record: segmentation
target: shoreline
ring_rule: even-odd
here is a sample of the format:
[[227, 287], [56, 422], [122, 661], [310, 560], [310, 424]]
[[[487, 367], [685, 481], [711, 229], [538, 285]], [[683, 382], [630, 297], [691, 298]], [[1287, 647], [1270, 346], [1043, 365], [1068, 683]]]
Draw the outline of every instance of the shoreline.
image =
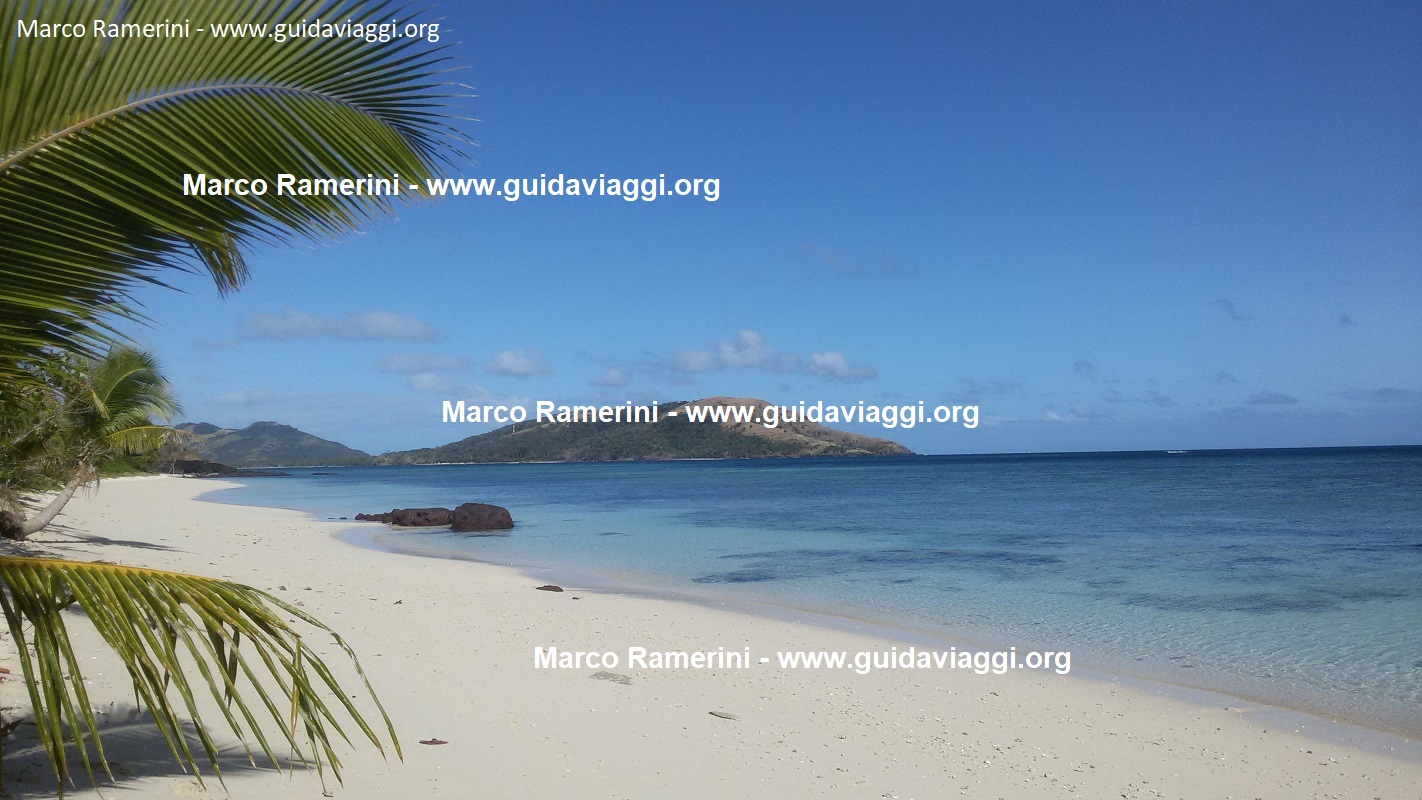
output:
[[[1000, 632], [955, 630], [949, 627], [916, 627], [909, 621], [863, 613], [848, 608], [795, 605], [778, 598], [752, 597], [656, 582], [654, 576], [555, 562], [499, 561], [393, 540], [398, 534], [416, 532], [421, 529], [400, 530], [380, 523], [345, 520], [300, 508], [279, 507], [320, 523], [345, 526], [333, 536], [349, 545], [393, 554], [511, 568], [539, 582], [578, 586], [580, 590], [694, 605], [788, 623], [802, 623], [880, 638], [890, 644], [898, 643], [991, 650], [1047, 644], [1023, 640]], [[1353, 744], [1384, 753], [1403, 753], [1408, 758], [1422, 763], [1422, 722], [1407, 726], [1405, 713], [1388, 715], [1302, 702], [1290, 703], [1287, 698], [1249, 692], [1247, 687], [1228, 687], [1174, 679], [1162, 670], [1132, 669], [1128, 662], [1073, 650], [1073, 673], [1107, 683], [1126, 683], [1146, 692], [1171, 697], [1187, 697], [1200, 706], [1225, 705], [1294, 729], [1309, 727], [1327, 740]], [[202, 493], [199, 501], [250, 508], [268, 508], [224, 501], [220, 496], [243, 483]]]
[[[1005, 796], [1151, 796], [1155, 790], [1187, 785], [1198, 795], [1301, 796], [1403, 796], [1422, 780], [1422, 763], [1293, 731], [1243, 711], [1155, 695], [1125, 682], [1023, 672], [994, 675], [892, 670], [859, 675], [851, 671], [757, 669], [661, 670], [617, 668], [627, 683], [595, 679], [594, 670], [535, 670], [529, 657], [534, 646], [619, 649], [642, 644], [660, 649], [863, 650], [887, 643], [883, 637], [665, 599], [585, 591], [541, 592], [516, 568], [448, 559], [406, 558], [353, 546], [335, 536], [352, 525], [313, 519], [303, 512], [196, 500], [215, 485], [165, 477], [108, 480], [97, 492], [76, 498], [60, 519], [62, 530], [40, 534], [36, 549], [81, 559], [102, 559], [234, 579], [296, 602], [341, 633], [354, 647], [400, 734], [406, 761], [385, 764], [370, 746], [350, 750], [340, 797], [467, 796], [472, 787], [489, 796], [761, 797], [998, 794]], [[145, 797], [191, 796], [197, 788], [191, 777], [176, 774], [160, 742], [140, 734], [105, 742], [125, 788]], [[316, 776], [299, 769], [292, 781], [269, 770], [252, 770], [235, 758], [223, 764], [232, 798], [310, 796]], [[18, 743], [7, 742], [6, 765], [10, 791], [28, 792], [50, 780]], [[94, 702], [132, 702], [125, 676], [98, 661], [86, 677]], [[77, 647], [87, 655], [100, 646], [81, 624], [73, 624]], [[438, 748], [416, 744], [433, 736], [450, 743]], [[13, 653], [0, 652], [0, 661], [16, 672]]]
[[[404, 557], [456, 561], [516, 570], [533, 581], [558, 584], [571, 590], [691, 605], [783, 623], [806, 625], [879, 639], [890, 645], [910, 645], [937, 649], [988, 650], [1022, 646], [1005, 638], [972, 637], [955, 632], [914, 628], [892, 620], [852, 616], [832, 610], [786, 605], [763, 599], [723, 596], [709, 592], [699, 593], [681, 588], [639, 583], [627, 577], [594, 569], [551, 565], [504, 563], [459, 554], [378, 541], [390, 528], [381, 523], [357, 523], [332, 535], [346, 545]], [[1117, 671], [1089, 660], [1078, 665], [1074, 650], [1071, 675], [1102, 684], [1125, 686], [1154, 696], [1182, 700], [1202, 708], [1225, 707], [1297, 733], [1309, 728], [1307, 735], [1327, 742], [1346, 745], [1422, 763], [1422, 739], [1404, 730], [1396, 730], [1351, 719], [1334, 719], [1313, 709], [1286, 705], [1263, 698], [1173, 681], [1157, 675]], [[310, 514], [314, 521], [332, 522]]]

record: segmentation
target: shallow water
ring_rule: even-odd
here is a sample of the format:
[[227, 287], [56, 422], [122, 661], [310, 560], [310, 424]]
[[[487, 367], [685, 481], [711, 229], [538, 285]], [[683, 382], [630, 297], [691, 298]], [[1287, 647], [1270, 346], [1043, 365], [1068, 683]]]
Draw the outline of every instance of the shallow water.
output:
[[501, 563], [588, 569], [662, 589], [715, 593], [1022, 647], [1072, 650], [1077, 663], [1248, 697], [1416, 736], [1422, 726], [1422, 448], [1278, 451], [576, 464], [483, 465], [293, 470], [290, 478], [258, 479], [209, 499], [299, 509], [327, 518], [404, 507], [483, 501], [510, 507], [519, 526], [510, 536], [470, 536], [441, 532], [399, 532], [387, 537], [412, 546]]

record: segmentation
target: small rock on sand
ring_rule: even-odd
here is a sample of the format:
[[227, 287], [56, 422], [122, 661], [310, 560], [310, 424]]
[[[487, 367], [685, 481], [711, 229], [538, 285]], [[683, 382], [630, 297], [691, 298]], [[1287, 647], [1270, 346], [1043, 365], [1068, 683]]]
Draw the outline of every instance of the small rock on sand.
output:
[[606, 671], [601, 671], [591, 674], [590, 679], [606, 680], [625, 685], [630, 685], [631, 679], [629, 676], [617, 673]]
[[535, 587], [538, 590], [553, 592], [564, 592], [563, 588], [559, 586], [551, 584], [547, 584]]

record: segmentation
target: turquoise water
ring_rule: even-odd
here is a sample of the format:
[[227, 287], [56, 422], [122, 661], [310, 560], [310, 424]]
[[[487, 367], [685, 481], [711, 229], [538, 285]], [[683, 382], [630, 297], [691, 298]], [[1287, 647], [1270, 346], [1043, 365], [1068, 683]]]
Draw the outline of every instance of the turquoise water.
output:
[[479, 501], [510, 507], [519, 527], [509, 536], [469, 536], [444, 532], [392, 532], [393, 543], [500, 563], [590, 570], [660, 589], [750, 599], [990, 642], [1073, 651], [1074, 663], [1234, 694], [1416, 736], [1422, 728], [1422, 448], [1275, 451], [580, 464], [485, 465], [291, 470], [292, 477], [259, 479], [209, 499], [304, 510], [322, 517], [353, 517], [356, 512]]

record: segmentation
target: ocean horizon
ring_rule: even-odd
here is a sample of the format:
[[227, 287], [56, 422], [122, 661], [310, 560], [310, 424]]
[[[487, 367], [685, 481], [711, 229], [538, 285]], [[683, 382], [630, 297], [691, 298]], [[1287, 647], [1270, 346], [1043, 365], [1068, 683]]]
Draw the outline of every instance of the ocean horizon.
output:
[[599, 575], [622, 586], [801, 610], [974, 642], [1073, 652], [1074, 666], [1208, 690], [1410, 737], [1422, 735], [1416, 712], [1422, 702], [1422, 563], [1422, 446], [1219, 451], [1005, 454], [896, 457], [301, 468], [282, 478], [241, 478], [244, 487], [206, 494], [204, 500], [295, 509], [329, 520], [397, 508], [488, 502], [510, 508], [517, 525], [508, 535], [474, 536], [438, 530], [363, 527], [380, 547], [550, 571]]

